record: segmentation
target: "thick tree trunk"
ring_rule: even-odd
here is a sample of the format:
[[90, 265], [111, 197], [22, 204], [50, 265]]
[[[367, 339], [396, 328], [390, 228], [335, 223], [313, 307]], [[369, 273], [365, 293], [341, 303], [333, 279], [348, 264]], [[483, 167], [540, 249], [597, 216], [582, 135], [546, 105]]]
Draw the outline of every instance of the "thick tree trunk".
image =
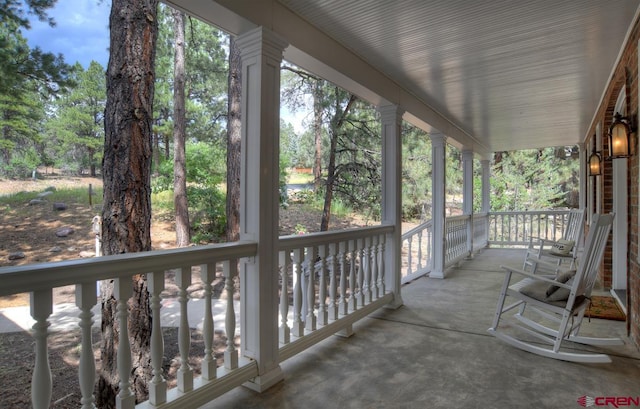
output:
[[241, 62], [240, 51], [236, 45], [232, 36], [230, 42], [229, 65], [228, 94], [228, 121], [227, 125], [228, 129], [227, 154], [227, 241], [231, 242], [239, 240], [240, 220], [240, 190], [241, 144]]
[[174, 94], [173, 99], [174, 111], [173, 115], [174, 131], [174, 198], [176, 241], [177, 247], [184, 247], [190, 245], [190, 229], [188, 207], [186, 179], [185, 129], [186, 125], [185, 102], [185, 34], [184, 13], [178, 10], [173, 10], [175, 47], [174, 64]]
[[[155, 46], [157, 35], [157, 0], [113, 0], [110, 17], [110, 57], [107, 70], [107, 100], [105, 112], [105, 139], [102, 169], [104, 182], [102, 225], [103, 253], [107, 255], [151, 250], [150, 223], [151, 218], [150, 187], [152, 118], [153, 112]], [[150, 378], [151, 370], [149, 352], [151, 322], [146, 279], [144, 275], [133, 276], [133, 296], [129, 303], [129, 316], [128, 327], [132, 357], [132, 382], [137, 400], [146, 399], [147, 393], [146, 383]], [[97, 406], [101, 408], [113, 408], [118, 390], [118, 379], [116, 361], [119, 336], [112, 282], [104, 282], [101, 289], [102, 319], [101, 370], [99, 374], [97, 397]]]

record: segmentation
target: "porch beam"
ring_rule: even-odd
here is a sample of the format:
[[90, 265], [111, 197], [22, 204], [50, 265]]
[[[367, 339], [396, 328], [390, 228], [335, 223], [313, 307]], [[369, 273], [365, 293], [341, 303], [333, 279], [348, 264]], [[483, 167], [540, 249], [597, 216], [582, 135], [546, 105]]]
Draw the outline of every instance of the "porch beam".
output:
[[394, 294], [394, 300], [388, 305], [394, 308], [398, 308], [403, 304], [401, 294], [401, 274], [402, 196], [402, 152], [401, 129], [403, 111], [395, 104], [381, 105], [378, 109], [381, 115], [382, 129], [382, 223], [395, 226], [394, 230], [386, 236], [384, 255], [384, 262], [386, 267], [385, 282], [386, 290]]
[[278, 338], [278, 251], [279, 155], [280, 65], [287, 43], [268, 29], [259, 27], [237, 37], [236, 43], [241, 51], [242, 67], [242, 120], [241, 173], [241, 208], [240, 239], [258, 241], [257, 256], [241, 263], [241, 320], [242, 352], [245, 357], [255, 360], [258, 365], [258, 376], [244, 385], [260, 393], [283, 379], [283, 373], [279, 365]]
[[444, 278], [445, 274], [444, 270], [445, 264], [445, 229], [446, 207], [446, 169], [445, 165], [446, 153], [446, 136], [440, 133], [430, 133], [432, 145], [432, 208], [433, 238], [433, 265], [428, 277], [433, 278]]

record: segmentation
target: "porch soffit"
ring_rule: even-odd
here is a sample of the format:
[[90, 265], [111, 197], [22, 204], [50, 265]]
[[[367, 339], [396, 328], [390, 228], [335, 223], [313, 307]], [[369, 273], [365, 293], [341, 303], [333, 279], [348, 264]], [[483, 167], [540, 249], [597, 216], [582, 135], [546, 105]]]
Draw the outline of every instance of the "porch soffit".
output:
[[292, 46], [285, 53], [285, 58], [342, 86], [377, 105], [387, 102], [398, 103], [407, 111], [406, 119], [428, 130], [432, 127], [481, 154], [497, 151], [577, 144], [584, 139], [631, 25], [637, 14], [640, 0], [623, 0], [612, 3], [599, 0], [438, 0], [420, 1], [361, 0], [356, 2], [337, 0], [219, 0], [215, 3], [195, 0], [171, 0], [172, 4], [233, 34], [238, 34], [256, 26], [265, 26], [286, 38]]

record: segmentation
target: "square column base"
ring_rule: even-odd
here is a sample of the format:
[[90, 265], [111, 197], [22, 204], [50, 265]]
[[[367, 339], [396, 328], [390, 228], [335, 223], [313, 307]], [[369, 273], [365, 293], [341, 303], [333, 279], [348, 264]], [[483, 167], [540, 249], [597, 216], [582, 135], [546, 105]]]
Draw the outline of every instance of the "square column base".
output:
[[244, 383], [243, 386], [255, 391], [261, 393], [283, 380], [284, 380], [284, 374], [280, 366], [278, 366], [266, 374], [264, 374], [256, 377], [249, 381]]

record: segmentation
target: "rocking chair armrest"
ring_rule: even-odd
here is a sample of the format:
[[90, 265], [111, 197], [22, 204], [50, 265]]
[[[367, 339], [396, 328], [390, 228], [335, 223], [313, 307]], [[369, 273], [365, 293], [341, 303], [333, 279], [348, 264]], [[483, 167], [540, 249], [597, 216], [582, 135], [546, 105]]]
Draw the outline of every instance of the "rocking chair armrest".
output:
[[545, 276], [533, 274], [519, 269], [501, 265], [500, 267], [510, 273], [515, 273], [535, 280], [549, 283], [560, 287], [567, 288], [571, 289], [571, 286], [564, 283], [560, 283], [553, 278], [549, 278]]
[[[534, 262], [541, 266], [548, 268], [557, 272], [561, 269], [559, 265], [553, 262], [543, 258], [539, 255], [534, 254], [529, 257], [536, 260]], [[565, 255], [567, 256], [555, 255], [555, 254], [552, 256], [559, 257], [563, 257], [568, 259], [571, 258], [575, 259], [578, 257], [576, 257], [571, 254]]]
[[557, 243], [557, 241], [544, 238], [535, 236], [530, 236], [528, 248], [531, 249], [536, 248], [538, 249], [537, 252], [546, 246], [552, 246]]
[[547, 239], [543, 238], [539, 238], [539, 241], [544, 245], [552, 245], [558, 243], [558, 241], [556, 240]]

